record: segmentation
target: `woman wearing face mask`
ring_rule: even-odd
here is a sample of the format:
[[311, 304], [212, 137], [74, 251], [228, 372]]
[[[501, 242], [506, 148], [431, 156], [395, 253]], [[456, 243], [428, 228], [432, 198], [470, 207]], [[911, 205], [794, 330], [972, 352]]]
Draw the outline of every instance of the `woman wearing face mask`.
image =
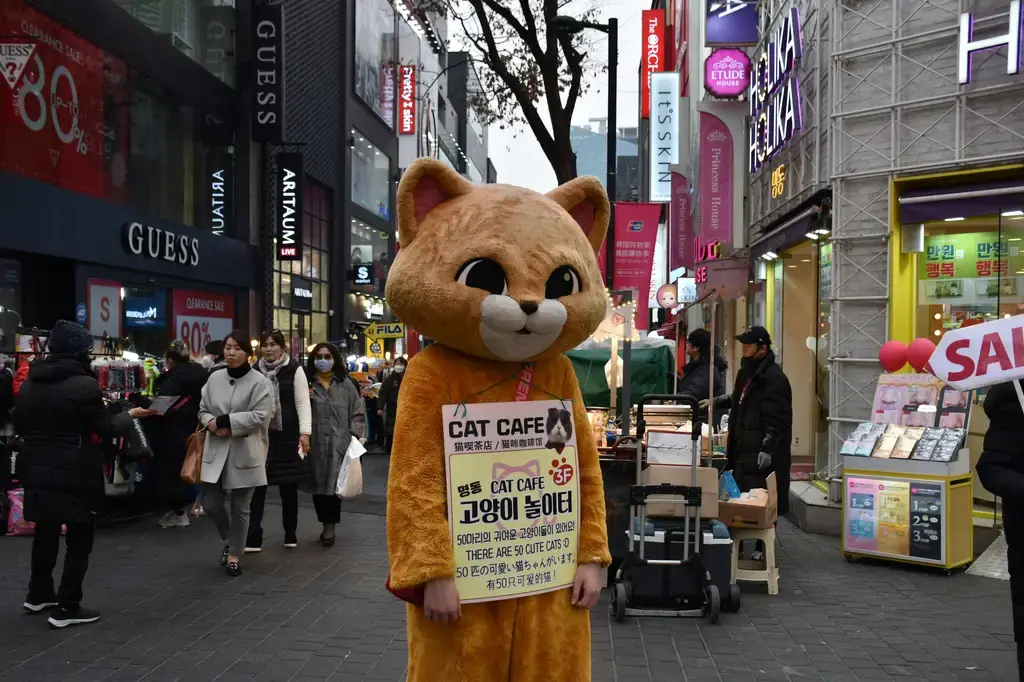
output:
[[[308, 381], [298, 362], [286, 352], [286, 343], [282, 331], [274, 329], [264, 334], [262, 340], [262, 356], [255, 368], [271, 381], [276, 407], [270, 428], [270, 443], [267, 461], [267, 486], [276, 485], [280, 494], [284, 532], [284, 546], [289, 549], [297, 547], [298, 485], [309, 481], [309, 466], [303, 459], [308, 452], [311, 429], [310, 395]], [[262, 548], [263, 535], [262, 522], [267, 491], [266, 486], [255, 491], [252, 502], [249, 534], [246, 543], [246, 552], [259, 552]]]
[[365, 410], [359, 392], [348, 379], [345, 366], [336, 347], [328, 343], [318, 343], [309, 356], [307, 371], [311, 380], [312, 432], [310, 440], [309, 461], [314, 480], [313, 499], [318, 519], [324, 525], [319, 541], [328, 548], [335, 543], [335, 528], [340, 519], [341, 500], [335, 494], [338, 475], [352, 437], [362, 438], [365, 432]]
[[378, 415], [383, 416], [385, 436], [385, 452], [390, 455], [394, 431], [399, 396], [402, 380], [408, 362], [404, 357], [400, 357], [395, 360], [393, 369], [381, 386], [378, 397]]
[[[199, 422], [207, 428], [201, 473], [204, 507], [226, 545], [221, 556], [221, 563], [233, 577], [241, 574], [240, 563], [249, 526], [250, 504], [255, 490], [266, 487], [266, 462], [269, 438], [268, 431], [275, 408], [273, 388], [269, 380], [251, 368], [249, 361], [251, 349], [244, 333], [235, 331], [224, 340], [225, 370], [212, 372], [201, 394]], [[230, 491], [230, 515], [225, 506], [226, 491]]]
[[225, 367], [223, 351], [223, 341], [219, 340], [214, 340], [207, 344], [204, 349], [204, 354], [201, 361], [202, 366], [208, 373]]

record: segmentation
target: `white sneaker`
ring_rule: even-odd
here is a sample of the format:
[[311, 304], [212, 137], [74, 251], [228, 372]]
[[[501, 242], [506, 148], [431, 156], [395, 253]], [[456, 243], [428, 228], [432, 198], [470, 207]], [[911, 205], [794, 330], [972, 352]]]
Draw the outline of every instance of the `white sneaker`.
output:
[[160, 520], [159, 525], [163, 528], [182, 528], [190, 526], [190, 521], [186, 513], [179, 515], [175, 512], [171, 511]]

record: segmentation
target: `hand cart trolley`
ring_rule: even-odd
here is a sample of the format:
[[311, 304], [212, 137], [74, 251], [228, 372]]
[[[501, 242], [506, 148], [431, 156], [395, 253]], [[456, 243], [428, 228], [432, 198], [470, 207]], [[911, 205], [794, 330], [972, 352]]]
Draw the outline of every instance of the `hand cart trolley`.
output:
[[[697, 419], [698, 402], [690, 395], [646, 395], [639, 401], [636, 419], [636, 484], [630, 487], [630, 522], [627, 554], [616, 573], [613, 585], [611, 606], [614, 616], [621, 622], [628, 616], [683, 617], [707, 617], [710, 623], [716, 623], [723, 607], [730, 611], [738, 611], [740, 602], [738, 587], [729, 583], [728, 569], [714, 581], [702, 557], [701, 542], [703, 535], [700, 513], [702, 491], [697, 482], [697, 467], [691, 467], [692, 478], [689, 486], [643, 483], [643, 471], [646, 460], [643, 439], [645, 431], [644, 406], [656, 402], [672, 403], [690, 407], [691, 435], [696, 464], [700, 463], [698, 445], [701, 427]], [[667, 498], [684, 504], [684, 515], [657, 534], [662, 556], [654, 559], [648, 556], [654, 548], [653, 537], [648, 534], [647, 504], [650, 497]]]

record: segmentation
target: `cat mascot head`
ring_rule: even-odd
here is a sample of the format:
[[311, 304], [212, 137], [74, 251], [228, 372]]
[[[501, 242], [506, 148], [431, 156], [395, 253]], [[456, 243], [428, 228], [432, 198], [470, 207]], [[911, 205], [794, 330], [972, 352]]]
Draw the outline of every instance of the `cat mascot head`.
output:
[[580, 344], [595, 331], [606, 313], [607, 299], [595, 256], [605, 236], [610, 212], [608, 199], [598, 179], [580, 176], [543, 195], [525, 188], [494, 184], [474, 185], [436, 159], [420, 158], [405, 171], [397, 193], [400, 250], [387, 278], [386, 297], [395, 314], [413, 329], [436, 342], [471, 355], [503, 362], [536, 361], [551, 358]]

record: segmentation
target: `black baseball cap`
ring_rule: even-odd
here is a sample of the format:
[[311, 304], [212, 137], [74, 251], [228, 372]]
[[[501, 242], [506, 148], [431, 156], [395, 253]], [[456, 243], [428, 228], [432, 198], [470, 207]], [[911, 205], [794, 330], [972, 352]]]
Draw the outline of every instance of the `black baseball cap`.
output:
[[764, 327], [758, 326], [747, 327], [745, 332], [737, 336], [736, 340], [743, 344], [753, 344], [771, 347], [771, 338], [768, 332]]

